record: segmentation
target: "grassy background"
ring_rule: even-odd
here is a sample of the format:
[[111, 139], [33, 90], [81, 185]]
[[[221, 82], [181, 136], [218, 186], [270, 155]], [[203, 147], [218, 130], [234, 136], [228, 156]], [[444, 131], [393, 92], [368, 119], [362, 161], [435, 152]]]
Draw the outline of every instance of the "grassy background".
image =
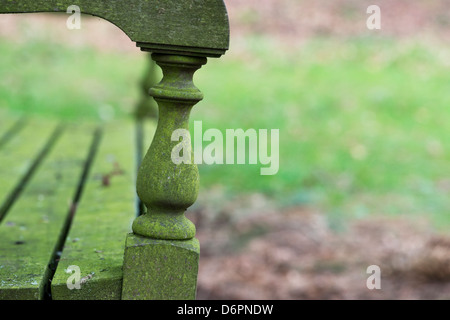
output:
[[257, 168], [230, 166], [204, 168], [203, 181], [207, 184], [220, 181], [234, 190], [257, 190], [279, 199], [285, 205], [312, 204], [321, 206], [332, 220], [378, 214], [400, 214], [425, 216], [444, 229], [449, 226], [449, 151], [447, 142], [449, 138], [450, 94], [448, 87], [449, 79], [450, 51], [443, 46], [411, 40], [401, 42], [392, 39], [371, 37], [342, 41], [335, 39], [321, 39], [310, 41], [300, 49], [285, 53], [277, 52], [275, 44], [260, 38], [249, 40], [246, 48], [252, 54], [249, 60], [231, 59], [215, 64], [211, 71], [200, 74], [198, 83], [214, 103], [214, 111], [208, 106], [195, 109], [194, 117], [203, 118], [207, 124], [224, 130], [228, 127], [280, 128], [280, 170], [276, 176], [257, 176]]
[[[449, 83], [450, 49], [442, 45], [413, 40], [399, 41], [384, 37], [359, 37], [343, 40], [326, 37], [308, 41], [300, 47], [279, 51], [279, 44], [263, 36], [251, 36], [239, 45], [237, 53], [230, 52], [220, 60], [212, 60], [196, 74], [195, 81], [206, 97], [193, 109], [191, 121], [203, 120], [203, 129], [263, 128], [280, 130], [280, 169], [276, 176], [260, 176], [259, 166], [251, 165], [200, 166], [203, 190], [218, 185], [224, 186], [228, 195], [258, 192], [275, 201], [280, 207], [303, 205], [314, 206], [327, 213], [336, 228], [346, 219], [378, 214], [403, 214], [413, 217], [427, 217], [441, 231], [450, 226], [449, 206], [450, 172], [448, 142], [450, 138], [450, 96]], [[34, 37], [31, 41], [16, 44], [4, 39], [0, 43], [0, 106], [14, 112], [70, 119], [94, 119], [103, 121], [129, 115], [139, 97], [138, 83], [146, 66], [145, 55], [104, 52], [100, 54], [93, 48], [67, 46]]]

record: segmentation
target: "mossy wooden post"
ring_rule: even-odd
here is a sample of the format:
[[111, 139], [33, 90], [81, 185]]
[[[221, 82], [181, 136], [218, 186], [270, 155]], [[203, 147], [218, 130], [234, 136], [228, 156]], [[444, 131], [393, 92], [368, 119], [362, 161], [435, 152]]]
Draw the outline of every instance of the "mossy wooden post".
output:
[[[148, 211], [136, 219], [132, 226], [134, 234], [130, 234], [127, 239], [124, 264], [123, 299], [195, 299], [199, 256], [199, 243], [195, 236], [195, 225], [185, 217], [185, 210], [193, 204], [197, 198], [199, 186], [199, 176], [197, 167], [192, 156], [191, 163], [174, 163], [172, 159], [172, 151], [179, 141], [172, 141], [172, 133], [178, 129], [188, 129], [189, 115], [192, 107], [204, 97], [193, 83], [194, 72], [207, 62], [205, 57], [158, 54], [153, 53], [152, 57], [163, 70], [163, 80], [151, 89], [150, 93], [159, 105], [159, 120], [153, 141], [143, 160], [138, 173], [137, 184], [138, 195]], [[148, 282], [149, 286], [141, 285]], [[141, 269], [135, 266], [141, 264]]]
[[199, 181], [198, 169], [191, 156], [191, 164], [175, 164], [172, 160], [172, 151], [179, 141], [172, 141], [172, 135], [175, 130], [180, 129], [188, 130], [189, 115], [192, 107], [203, 98], [202, 93], [193, 85], [193, 73], [206, 63], [206, 58], [174, 55], [153, 54], [152, 57], [162, 69], [164, 76], [161, 82], [150, 89], [150, 93], [158, 103], [160, 115], [153, 142], [142, 162], [137, 176], [137, 194], [147, 208], [147, 213], [136, 219], [133, 224], [133, 233], [156, 239], [163, 239], [184, 240], [193, 238], [195, 234], [195, 227], [184, 215], [184, 211], [194, 203], [198, 195]]

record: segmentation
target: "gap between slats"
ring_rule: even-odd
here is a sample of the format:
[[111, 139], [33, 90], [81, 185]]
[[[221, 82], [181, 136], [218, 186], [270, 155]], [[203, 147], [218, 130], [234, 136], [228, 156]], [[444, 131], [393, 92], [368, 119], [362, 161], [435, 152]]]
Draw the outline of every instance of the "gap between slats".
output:
[[42, 298], [45, 300], [51, 300], [51, 283], [57, 268], [59, 262], [59, 258], [61, 257], [66, 239], [68, 235], [77, 210], [77, 207], [82, 197], [83, 192], [86, 180], [88, 176], [100, 144], [103, 133], [102, 128], [97, 128], [94, 133], [92, 141], [88, 152], [86, 161], [79, 181], [76, 188], [74, 196], [71, 202], [71, 205], [67, 212], [65, 221], [61, 231], [58, 241], [55, 246], [52, 256], [47, 268], [45, 278], [44, 295]]
[[57, 140], [61, 135], [64, 130], [63, 124], [58, 124], [50, 135], [42, 149], [38, 153], [34, 159], [34, 161], [9, 194], [4, 202], [0, 205], [0, 224], [6, 216], [9, 210], [16, 200], [19, 198], [22, 191], [41, 163], [46, 156], [51, 150]]

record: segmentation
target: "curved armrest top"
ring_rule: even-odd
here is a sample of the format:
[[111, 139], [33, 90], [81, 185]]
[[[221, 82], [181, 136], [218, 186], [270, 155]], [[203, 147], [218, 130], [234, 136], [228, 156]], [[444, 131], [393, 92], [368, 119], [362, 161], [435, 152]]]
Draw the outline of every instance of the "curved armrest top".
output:
[[223, 0], [0, 0], [0, 13], [67, 12], [68, 6], [77, 5], [82, 13], [100, 17], [116, 25], [133, 41], [143, 50], [152, 52], [197, 55], [213, 57], [218, 57], [225, 53], [229, 45], [229, 27], [227, 11]]

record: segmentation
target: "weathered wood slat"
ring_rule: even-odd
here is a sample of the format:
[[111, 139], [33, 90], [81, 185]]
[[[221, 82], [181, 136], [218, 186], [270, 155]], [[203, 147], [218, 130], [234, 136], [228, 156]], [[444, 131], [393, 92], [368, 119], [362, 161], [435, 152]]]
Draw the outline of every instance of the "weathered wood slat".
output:
[[[72, 199], [77, 188], [93, 136], [93, 128], [72, 126], [67, 126], [24, 189], [19, 197], [9, 211], [0, 228], [0, 299], [43, 299], [48, 281], [47, 277], [50, 271], [48, 267], [54, 255], [55, 248], [72, 206]], [[16, 141], [12, 141], [8, 144], [8, 148], [29, 148], [33, 143], [31, 133], [41, 135], [37, 132], [42, 130], [42, 135], [47, 136], [51, 128], [47, 129], [39, 122], [33, 125], [31, 130], [25, 130]], [[9, 164], [28, 157], [23, 152], [2, 154], [2, 159], [8, 159]], [[6, 173], [5, 163], [1, 162], [2, 173], [0, 175], [2, 181], [12, 177]]]
[[56, 122], [40, 120], [30, 120], [22, 130], [8, 140], [0, 150], [0, 222], [7, 212], [12, 200], [17, 192], [23, 187], [24, 179], [31, 174], [31, 170], [35, 167], [35, 163], [45, 150], [46, 145], [54, 133], [57, 126]]
[[[104, 129], [99, 147], [77, 209], [73, 223], [54, 277], [52, 281], [52, 299], [97, 299], [121, 299], [123, 257], [126, 235], [130, 230], [131, 224], [136, 215], [136, 195], [135, 191], [136, 159], [136, 143], [135, 124], [131, 122], [130, 123], [108, 124]], [[66, 272], [72, 265], [77, 266], [81, 273], [78, 281], [80, 289], [74, 288], [70, 290], [66, 284], [71, 274]], [[78, 282], [74, 276], [72, 284]]]

